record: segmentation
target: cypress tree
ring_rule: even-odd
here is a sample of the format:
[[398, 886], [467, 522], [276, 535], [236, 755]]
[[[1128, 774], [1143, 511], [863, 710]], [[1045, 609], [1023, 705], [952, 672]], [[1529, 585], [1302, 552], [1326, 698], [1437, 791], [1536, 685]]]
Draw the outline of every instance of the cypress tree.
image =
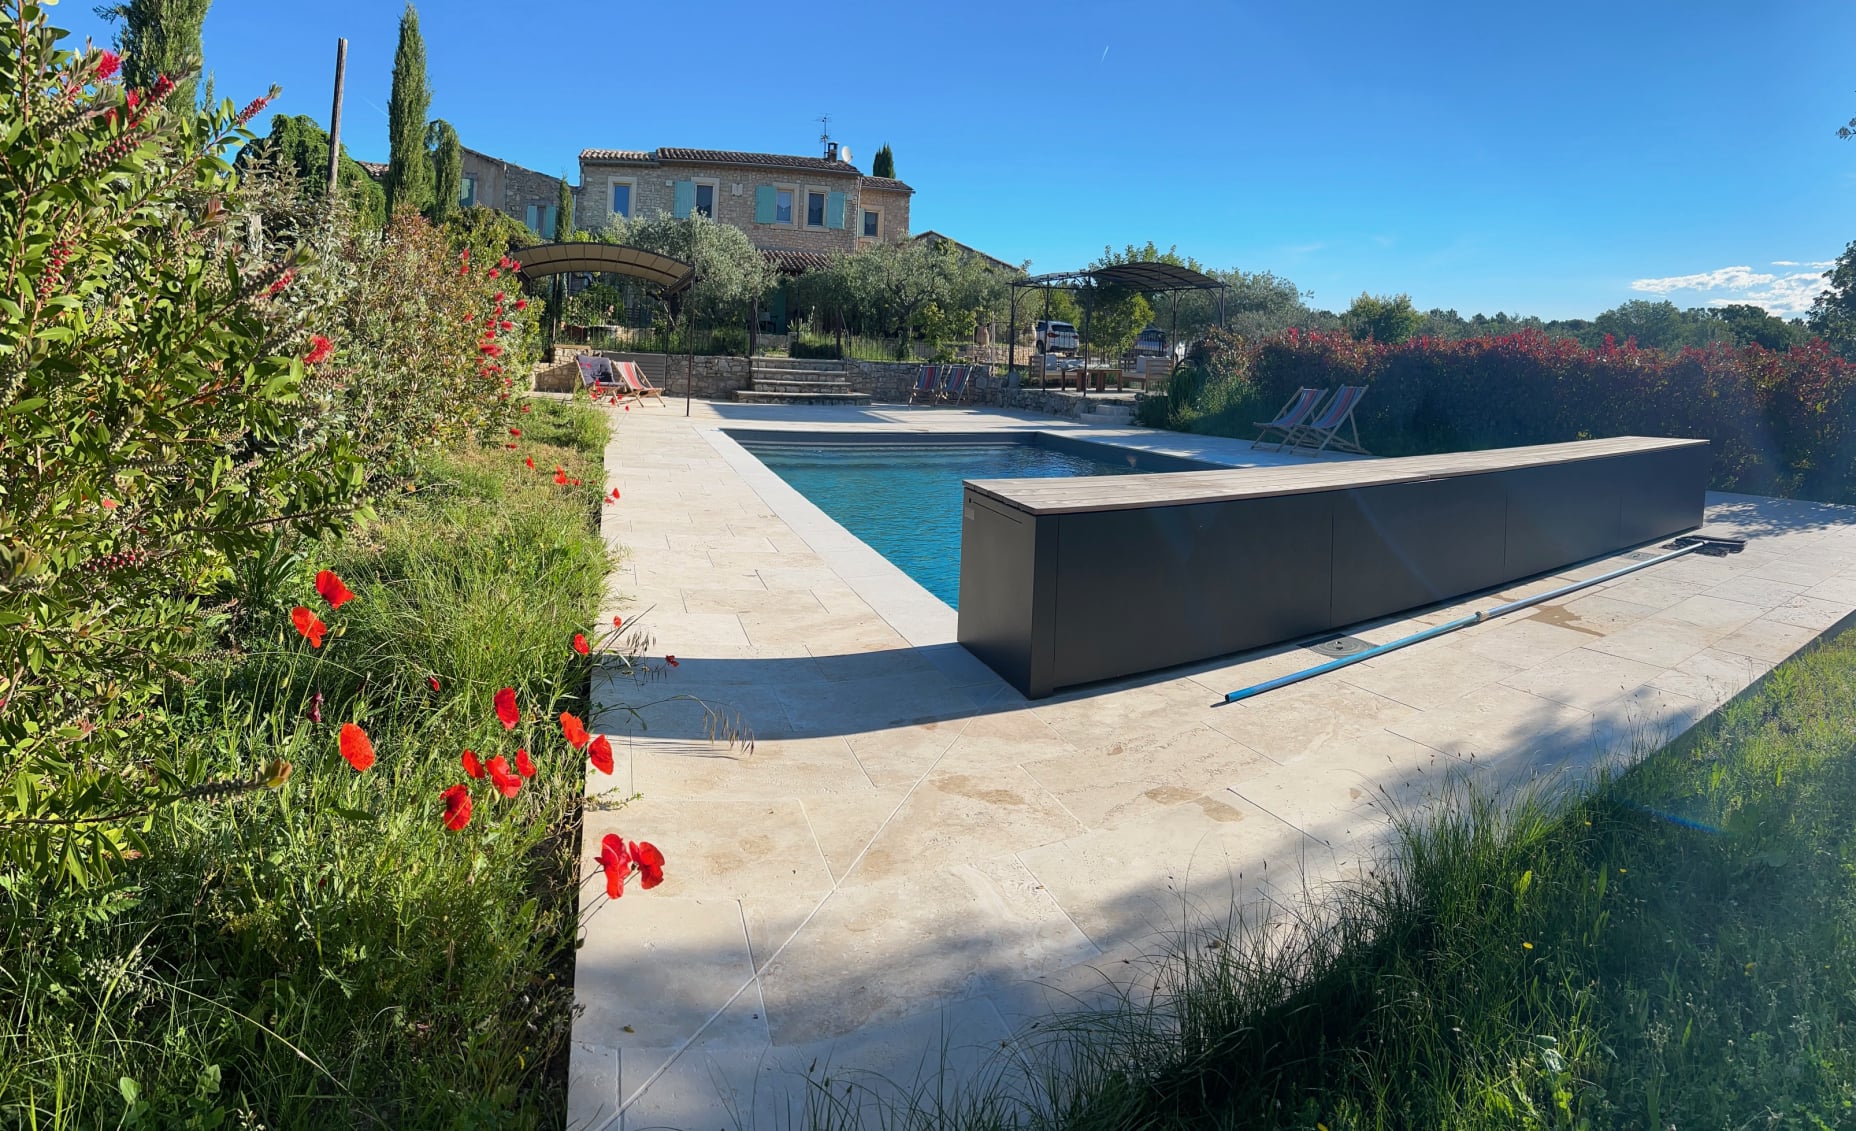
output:
[[408, 2], [401, 20], [388, 110], [390, 152], [385, 184], [389, 217], [404, 206], [422, 211], [432, 200], [432, 165], [426, 146], [427, 115], [431, 99], [426, 70], [425, 51], [415, 8]]
[[211, 0], [130, 0], [97, 9], [99, 14], [121, 25], [116, 45], [122, 57], [122, 78], [128, 88], [147, 90], [164, 74], [176, 83], [169, 105], [191, 107], [195, 104], [198, 77], [202, 69], [202, 27]]
[[559, 180], [559, 196], [556, 221], [553, 236], [555, 242], [567, 242], [572, 239], [574, 230], [574, 204], [571, 189], [564, 177]]
[[893, 154], [889, 144], [885, 143], [876, 153], [873, 159], [871, 176], [894, 179], [896, 175]]
[[462, 185], [462, 160], [460, 139], [454, 128], [445, 120], [434, 120], [428, 130], [428, 142], [431, 147], [431, 159], [434, 176], [434, 197], [427, 214], [433, 222], [443, 224], [459, 207]]

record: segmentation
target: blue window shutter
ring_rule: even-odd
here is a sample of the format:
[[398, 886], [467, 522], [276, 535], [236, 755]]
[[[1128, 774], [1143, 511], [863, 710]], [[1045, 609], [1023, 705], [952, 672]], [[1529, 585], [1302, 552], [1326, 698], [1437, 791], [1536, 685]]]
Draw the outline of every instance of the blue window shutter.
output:
[[841, 229], [845, 228], [846, 202], [846, 195], [841, 192], [830, 192], [827, 197], [826, 220], [827, 227], [833, 229]]
[[674, 218], [687, 218], [694, 209], [695, 197], [695, 183], [689, 179], [675, 182], [674, 191], [673, 212]]
[[755, 222], [759, 224], [773, 224], [776, 218], [776, 191], [773, 185], [757, 185], [755, 189]]

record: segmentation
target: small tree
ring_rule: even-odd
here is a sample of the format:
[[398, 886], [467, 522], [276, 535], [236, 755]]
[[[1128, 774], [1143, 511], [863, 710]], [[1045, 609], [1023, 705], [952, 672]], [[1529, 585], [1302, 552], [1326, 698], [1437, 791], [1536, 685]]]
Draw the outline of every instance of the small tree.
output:
[[663, 213], [637, 219], [616, 218], [597, 235], [602, 242], [632, 246], [669, 256], [696, 267], [696, 281], [684, 299], [690, 309], [712, 323], [739, 322], [744, 325], [751, 306], [773, 288], [779, 278], [773, 266], [740, 229], [694, 212], [683, 220]]
[[426, 143], [427, 119], [431, 98], [426, 69], [425, 50], [415, 8], [408, 2], [401, 19], [389, 101], [389, 163], [384, 185], [389, 215], [405, 206], [422, 211], [432, 199], [432, 166]]
[[131, 89], [146, 90], [151, 88], [165, 75], [175, 84], [171, 98], [175, 105], [193, 107], [197, 80], [202, 68], [202, 28], [211, 0], [130, 0], [98, 9], [99, 14], [122, 25], [116, 44], [122, 55], [122, 79]]
[[1408, 294], [1374, 297], [1363, 292], [1351, 305], [1343, 317], [1350, 333], [1357, 339], [1372, 339], [1382, 343], [1395, 344], [1412, 338], [1424, 323], [1425, 315], [1415, 309]]
[[554, 242], [570, 242], [574, 237], [574, 201], [571, 188], [564, 177], [559, 180], [557, 213], [553, 235]]
[[434, 197], [427, 214], [434, 223], [443, 224], [459, 207], [462, 188], [462, 158], [460, 141], [456, 131], [449, 123], [441, 119], [433, 121], [428, 128], [427, 137], [431, 152], [430, 158], [434, 174]]
[[1851, 242], [1829, 271], [1823, 273], [1828, 287], [1817, 295], [1807, 316], [1807, 327], [1847, 357], [1856, 356], [1856, 242]]
[[887, 141], [876, 153], [873, 159], [871, 176], [894, 179], [896, 176], [893, 152]]
[[[245, 174], [264, 166], [292, 177], [301, 196], [310, 201], [322, 201], [327, 192], [328, 135], [312, 117], [277, 115], [272, 118], [270, 134], [242, 147], [235, 164]], [[357, 223], [378, 228], [386, 224], [385, 190], [356, 162], [348, 157], [344, 146], [338, 169], [337, 193], [352, 212]]]

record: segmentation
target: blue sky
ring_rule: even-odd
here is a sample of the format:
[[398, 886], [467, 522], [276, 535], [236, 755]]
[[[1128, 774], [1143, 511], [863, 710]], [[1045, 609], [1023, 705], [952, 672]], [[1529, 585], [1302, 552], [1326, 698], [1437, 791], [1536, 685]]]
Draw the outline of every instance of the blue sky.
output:
[[[1788, 314], [1807, 307], [1821, 270], [1856, 233], [1856, 144], [1833, 135], [1856, 111], [1856, 5], [1829, 0], [1387, 4], [1383, 3], [968, 3], [778, 6], [756, 3], [427, 0], [420, 5], [436, 116], [452, 121], [467, 145], [545, 172], [573, 174], [580, 148], [682, 146], [815, 154], [821, 113], [861, 166], [887, 140], [915, 195], [913, 228], [939, 230], [997, 256], [1047, 270], [1080, 266], [1107, 245], [1156, 240], [1213, 266], [1274, 271], [1313, 291], [1314, 305], [1340, 309], [1358, 292], [1408, 292], [1419, 306], [1584, 317], [1631, 298], [1668, 297], [1682, 306], [1751, 299]], [[385, 160], [385, 113], [400, 4], [384, 0], [215, 0], [205, 28], [205, 57], [222, 94], [241, 101], [275, 81], [285, 88], [277, 110], [327, 119], [335, 37], [350, 38], [345, 139], [353, 156]], [[85, 0], [64, 0], [53, 18], [79, 35], [111, 38]]]

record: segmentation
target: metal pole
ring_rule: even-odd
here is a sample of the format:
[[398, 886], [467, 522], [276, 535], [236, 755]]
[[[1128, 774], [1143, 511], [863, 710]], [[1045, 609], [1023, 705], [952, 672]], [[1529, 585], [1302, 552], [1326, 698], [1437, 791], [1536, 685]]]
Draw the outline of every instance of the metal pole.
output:
[[347, 42], [346, 38], [338, 38], [336, 58], [331, 119], [329, 137], [329, 157], [327, 171], [327, 200], [332, 204], [336, 197], [339, 169], [341, 117], [343, 107]]
[[1046, 338], [1045, 342], [1043, 372], [1040, 379], [1040, 388], [1048, 388], [1049, 354], [1050, 332], [1049, 310], [1051, 287], [1047, 282], [1044, 287], [1044, 297], [1043, 318], [1046, 329]]
[[688, 329], [686, 383], [686, 417], [690, 417], [694, 370], [695, 307], [693, 303], [685, 302], [688, 313], [685, 320]]
[[1016, 315], [1021, 289], [1015, 286], [1011, 288], [1008, 321], [1008, 381], [1015, 370], [1015, 359]]
[[1079, 387], [1085, 399], [1088, 395], [1088, 387], [1090, 379], [1089, 364], [1090, 359], [1089, 342], [1089, 332], [1091, 324], [1092, 298], [1091, 289], [1084, 289], [1084, 309], [1082, 342], [1083, 364]]

